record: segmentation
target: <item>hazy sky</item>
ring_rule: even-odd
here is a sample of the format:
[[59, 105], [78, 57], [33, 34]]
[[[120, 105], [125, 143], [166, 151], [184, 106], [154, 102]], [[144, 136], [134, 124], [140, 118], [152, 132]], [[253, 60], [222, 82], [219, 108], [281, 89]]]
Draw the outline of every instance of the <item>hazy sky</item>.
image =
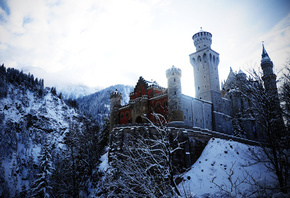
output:
[[22, 0], [0, 0], [0, 63], [4, 63], [8, 67], [14, 67], [28, 72], [32, 72], [35, 76], [44, 78], [47, 86], [70, 83], [92, 86], [105, 87], [116, 84], [122, 84], [135, 85], [140, 75], [149, 80], [156, 80], [160, 85], [167, 87], [165, 71], [173, 65], [182, 69], [182, 83], [183, 93], [194, 96], [194, 86], [193, 71], [188, 55], [196, 51], [191, 37], [202, 28], [212, 33], [213, 37], [212, 49], [220, 54], [219, 74], [220, 80], [224, 80], [228, 75], [230, 66], [236, 71], [240, 69], [247, 70], [251, 66], [258, 69], [261, 57], [261, 42], [265, 40], [265, 47], [274, 64], [277, 71], [283, 68], [286, 58], [290, 56], [290, 0], [162, 0]]

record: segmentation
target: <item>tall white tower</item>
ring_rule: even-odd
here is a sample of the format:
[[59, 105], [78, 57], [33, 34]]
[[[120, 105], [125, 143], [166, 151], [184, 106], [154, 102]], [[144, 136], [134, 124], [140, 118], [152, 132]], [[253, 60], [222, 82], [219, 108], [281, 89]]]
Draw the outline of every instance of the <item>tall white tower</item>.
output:
[[196, 52], [190, 55], [190, 61], [193, 67], [194, 72], [195, 88], [196, 98], [205, 100], [210, 101], [214, 103], [216, 97], [221, 97], [219, 82], [218, 66], [219, 62], [219, 54], [211, 49], [212, 39], [212, 34], [201, 29], [198, 33], [194, 34], [192, 38], [194, 42], [196, 48]]

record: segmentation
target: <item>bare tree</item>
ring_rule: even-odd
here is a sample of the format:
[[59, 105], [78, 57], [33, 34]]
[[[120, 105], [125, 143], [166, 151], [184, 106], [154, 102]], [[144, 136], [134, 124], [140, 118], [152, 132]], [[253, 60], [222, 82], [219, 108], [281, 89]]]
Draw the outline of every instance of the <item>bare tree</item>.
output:
[[284, 75], [282, 78], [282, 85], [280, 91], [280, 96], [282, 109], [285, 122], [286, 122], [286, 126], [288, 131], [290, 130], [290, 66], [290, 58], [289, 58], [285, 66], [285, 70]]
[[[104, 186], [105, 196], [110, 197], [120, 196], [123, 197], [129, 196], [130, 197], [166, 197], [180, 194], [174, 182], [173, 175], [172, 159], [171, 158], [173, 152], [180, 148], [171, 149], [169, 139], [169, 133], [166, 126], [158, 126], [158, 127], [148, 120], [149, 124], [156, 130], [148, 130], [148, 127], [142, 126], [132, 128], [132, 133], [128, 134], [126, 143], [121, 148], [117, 146], [111, 145], [115, 150], [110, 153], [110, 161], [111, 159], [110, 167], [106, 174], [106, 181]], [[155, 119], [160, 119], [160, 116], [155, 115]]]
[[262, 155], [255, 155], [257, 161], [263, 161], [266, 166], [276, 174], [279, 184], [281, 192], [286, 193], [288, 188], [289, 170], [289, 162], [288, 160], [290, 152], [289, 151], [289, 131], [285, 127], [282, 116], [282, 110], [280, 106], [280, 103], [277, 92], [276, 90], [265, 90], [264, 83], [260, 75], [253, 71], [250, 77], [250, 83], [243, 84], [242, 91], [243, 95], [249, 99], [251, 103], [250, 113], [255, 118], [262, 130], [261, 138], [263, 151], [267, 159], [261, 159], [260, 156]]
[[211, 181], [215, 186], [216, 186], [223, 192], [227, 195], [231, 197], [236, 197], [242, 194], [239, 189], [238, 187], [242, 184], [244, 184], [247, 178], [248, 177], [244, 177], [240, 178], [240, 177], [235, 178], [234, 175], [234, 167], [236, 162], [232, 162], [232, 165], [229, 171], [224, 170], [226, 174], [226, 181], [230, 184], [228, 185], [224, 182], [223, 184], [219, 184], [215, 182], [216, 177], [213, 177]]

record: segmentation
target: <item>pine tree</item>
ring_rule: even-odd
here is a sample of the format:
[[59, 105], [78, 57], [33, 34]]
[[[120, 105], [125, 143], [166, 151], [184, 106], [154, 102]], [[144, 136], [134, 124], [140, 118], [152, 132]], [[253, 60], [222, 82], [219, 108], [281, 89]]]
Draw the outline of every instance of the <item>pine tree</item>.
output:
[[53, 170], [52, 162], [52, 158], [50, 152], [49, 145], [47, 144], [45, 144], [42, 149], [42, 152], [40, 156], [38, 157], [40, 158], [39, 165], [39, 174], [37, 174], [38, 178], [33, 182], [31, 190], [31, 196], [34, 197], [44, 197], [46, 198], [53, 197], [52, 194], [51, 179], [51, 175], [54, 169]]

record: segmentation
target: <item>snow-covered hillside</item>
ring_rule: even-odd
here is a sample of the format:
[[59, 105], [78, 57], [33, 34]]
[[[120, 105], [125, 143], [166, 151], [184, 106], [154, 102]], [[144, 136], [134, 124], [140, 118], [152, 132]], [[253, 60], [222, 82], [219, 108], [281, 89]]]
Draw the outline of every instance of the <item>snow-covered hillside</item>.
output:
[[29, 189], [32, 182], [37, 172], [38, 164], [38, 156], [40, 155], [42, 144], [47, 143], [56, 147], [61, 147], [64, 135], [69, 129], [69, 125], [72, 121], [77, 119], [79, 115], [74, 109], [69, 107], [60, 99], [51, 93], [50, 89], [44, 90], [44, 96], [40, 97], [36, 92], [17, 88], [10, 84], [8, 90], [7, 97], [0, 99], [0, 113], [1, 117], [0, 124], [0, 131], [1, 139], [0, 152], [1, 158], [0, 167], [1, 177], [4, 181], [0, 187], [4, 192], [11, 192], [10, 196], [13, 197], [18, 192], [24, 189]]
[[94, 119], [100, 123], [102, 123], [104, 118], [110, 115], [110, 94], [117, 89], [117, 90], [123, 94], [122, 105], [127, 104], [129, 100], [129, 93], [133, 91], [134, 87], [130, 86], [122, 85], [114, 85], [116, 86], [111, 86], [105, 89], [99, 91], [93, 94], [77, 99], [79, 110], [87, 114], [87, 115], [91, 115]]
[[216, 138], [212, 138], [208, 143], [198, 160], [192, 166], [189, 171], [181, 175], [183, 180], [178, 186], [184, 197], [247, 197], [251, 195], [254, 197], [267, 197], [264, 191], [253, 193], [257, 190], [258, 184], [262, 188], [272, 187], [277, 185], [274, 174], [267, 169], [263, 163], [256, 163], [253, 157], [252, 152], [258, 153], [262, 150], [256, 146], [251, 146], [236, 142]]

